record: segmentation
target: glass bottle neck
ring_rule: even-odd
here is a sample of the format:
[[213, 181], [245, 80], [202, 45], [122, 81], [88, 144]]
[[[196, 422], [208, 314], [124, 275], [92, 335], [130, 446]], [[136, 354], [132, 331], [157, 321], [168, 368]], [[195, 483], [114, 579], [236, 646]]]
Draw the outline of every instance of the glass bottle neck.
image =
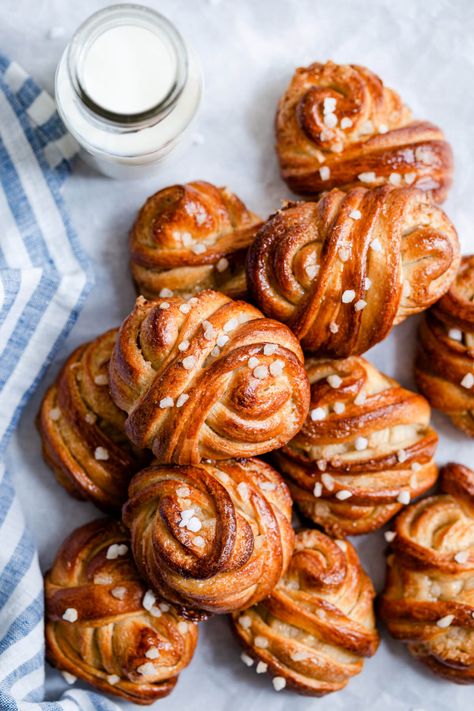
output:
[[[150, 8], [132, 4], [110, 6], [94, 14], [78, 29], [68, 48], [67, 63], [71, 83], [78, 98], [85, 111], [96, 121], [106, 123], [110, 129], [137, 130], [154, 124], [160, 121], [170, 113], [176, 104], [186, 83], [188, 71], [188, 60], [186, 47], [179, 33], [168, 20]], [[162, 49], [169, 59], [166, 69], [169, 73], [168, 85], [157, 101], [145, 109], [137, 112], [129, 109], [126, 113], [121, 107], [119, 111], [109, 102], [102, 105], [100, 91], [91, 92], [88, 88], [85, 70], [88, 65], [87, 60], [99, 40], [102, 44], [107, 32], [112, 39], [113, 33], [124, 35], [128, 28], [136, 29], [146, 36], [155, 37], [157, 47]], [[102, 73], [105, 82], [114, 81], [118, 88], [122, 92], [120, 70], [118, 66], [109, 78], [103, 68], [104, 63], [98, 54], [97, 70]], [[157, 78], [164, 67], [148, 67], [144, 67], [149, 73], [155, 71]], [[154, 77], [150, 74], [151, 82]]]

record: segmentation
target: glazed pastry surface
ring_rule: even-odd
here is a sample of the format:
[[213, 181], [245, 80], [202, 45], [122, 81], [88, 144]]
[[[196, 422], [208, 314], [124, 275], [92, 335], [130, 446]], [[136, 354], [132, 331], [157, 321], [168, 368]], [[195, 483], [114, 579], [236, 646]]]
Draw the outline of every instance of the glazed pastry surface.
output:
[[283, 679], [285, 686], [302, 694], [320, 696], [342, 689], [352, 677], [362, 670], [364, 658], [372, 656], [376, 652], [379, 642], [373, 607], [375, 592], [369, 578], [363, 570], [354, 547], [347, 541], [334, 540], [317, 530], [302, 530], [296, 536], [295, 550], [289, 568], [269, 597], [244, 612], [233, 614], [233, 627], [247, 654], [259, 663], [256, 672], [268, 671], [275, 678]]
[[426, 191], [435, 202], [443, 202], [452, 183], [453, 162], [452, 151], [441, 130], [427, 121], [415, 120], [396, 92], [385, 86], [378, 76], [366, 68], [356, 65], [339, 65], [329, 61], [297, 69], [285, 93], [279, 102], [276, 119], [276, 145], [282, 177], [293, 191], [302, 195], [313, 196], [335, 187], [348, 190], [362, 184], [368, 187], [390, 184], [398, 186], [410, 185]]
[[140, 448], [150, 447], [160, 463], [196, 463], [205, 458], [220, 459], [261, 454], [284, 444], [298, 431], [306, 416], [309, 399], [309, 385], [303, 365], [303, 355], [297, 340], [285, 325], [265, 318], [256, 308], [242, 301], [233, 301], [223, 294], [208, 290], [186, 300], [180, 296], [148, 302], [140, 296], [134, 309], [121, 327], [110, 363], [111, 394], [117, 405], [128, 412], [125, 428], [128, 437]]
[[141, 572], [153, 588], [191, 617], [206, 617], [208, 613], [225, 613], [253, 604], [269, 594], [287, 567], [292, 553], [294, 536], [291, 524], [291, 500], [287, 487], [280, 476], [268, 465], [257, 459], [207, 462], [188, 466], [152, 466], [136, 475], [130, 486], [130, 498], [124, 509], [124, 521], [130, 529], [135, 560]]
[[368, 533], [380, 527], [413, 498], [423, 493], [433, 485], [437, 476], [437, 467], [433, 460], [438, 438], [429, 424], [430, 407], [424, 398], [399, 386], [397, 382], [380, 372], [365, 359], [355, 356], [342, 361], [307, 359], [306, 367], [311, 385], [311, 399], [310, 412], [300, 432], [282, 449], [272, 454], [276, 466], [287, 478], [294, 501], [304, 515], [333, 534], [339, 536]]
[[129, 536], [124, 526], [110, 519], [101, 519], [89, 523], [76, 530], [66, 539], [45, 579], [46, 633], [47, 659], [60, 670], [78, 677], [102, 691], [116, 695], [137, 704], [149, 704], [169, 694], [175, 686], [178, 675], [191, 661], [197, 641], [198, 629], [194, 623], [184, 620], [172, 606], [159, 599], [140, 579], [131, 557]]
[[460, 464], [449, 464], [442, 470], [441, 483], [442, 494], [429, 497], [416, 502], [399, 515], [394, 526], [395, 536], [389, 556], [385, 588], [380, 601], [380, 613], [392, 635], [407, 644], [411, 654], [425, 664], [436, 674], [448, 680], [462, 684], [474, 683], [474, 471]]
[[250, 293], [257, 306], [268, 316], [286, 323], [299, 339], [305, 351], [338, 358], [363, 353], [387, 336], [394, 325], [430, 306], [448, 290], [459, 264], [459, 245], [456, 230], [442, 210], [432, 204], [426, 194], [416, 189], [385, 186], [371, 190], [360, 187], [345, 193], [335, 189], [316, 202], [291, 203], [270, 217], [260, 230], [247, 258], [247, 276]]
[[151, 196], [142, 207], [130, 234], [130, 254], [132, 275], [140, 293], [147, 298], [170, 295], [170, 291], [176, 294], [194, 294], [206, 288], [216, 289], [234, 298], [244, 297], [246, 292], [245, 273], [244, 267], [246, 250], [253, 240], [261, 220], [244, 206], [241, 200], [227, 188], [219, 188], [205, 181], [195, 181], [182, 185], [175, 185], [164, 189]]
[[434, 408], [439, 409], [450, 417], [453, 424], [474, 438], [474, 255], [462, 257], [461, 264], [454, 282], [447, 293], [427, 312], [420, 328], [415, 374], [418, 386]]
[[125, 415], [114, 403], [110, 397], [108, 383], [108, 364], [118, 329], [112, 329], [92, 341], [77, 348], [68, 359], [55, 382], [48, 390], [42, 402], [38, 418], [38, 425], [42, 441], [43, 457], [54, 472], [59, 483], [75, 498], [90, 500], [103, 510], [109, 512], [118, 512], [126, 499], [129, 481], [135, 472], [145, 465], [149, 459], [148, 455], [135, 449], [128, 440], [124, 433]]

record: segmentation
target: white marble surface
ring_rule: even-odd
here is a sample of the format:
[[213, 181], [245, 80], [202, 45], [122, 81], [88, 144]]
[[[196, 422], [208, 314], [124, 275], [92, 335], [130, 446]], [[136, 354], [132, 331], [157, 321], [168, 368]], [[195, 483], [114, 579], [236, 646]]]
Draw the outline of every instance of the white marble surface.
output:
[[[456, 164], [455, 184], [445, 208], [459, 229], [464, 251], [474, 251], [473, 220], [474, 93], [473, 88], [474, 44], [474, 5], [471, 0], [363, 0], [213, 0], [149, 0], [150, 4], [169, 16], [195, 46], [201, 58], [207, 87], [195, 132], [204, 138], [176, 161], [169, 163], [158, 180], [132, 183], [111, 182], [78, 164], [64, 191], [74, 225], [95, 266], [96, 284], [64, 349], [27, 408], [9, 450], [9, 460], [29, 525], [38, 543], [42, 566], [48, 566], [61, 540], [71, 528], [98, 515], [92, 505], [76, 503], [63, 492], [41, 460], [39, 439], [33, 422], [42, 395], [66, 354], [77, 344], [118, 323], [132, 306], [134, 295], [127, 264], [127, 233], [137, 208], [150, 193], [172, 182], [201, 178], [230, 186], [257, 212], [265, 216], [290, 195], [279, 178], [273, 148], [273, 121], [276, 101], [286, 85], [295, 66], [316, 59], [367, 64], [400, 93], [420, 118], [425, 117], [442, 126], [454, 147]], [[216, 618], [203, 625], [198, 649], [191, 667], [183, 673], [173, 695], [157, 704], [159, 709], [249, 711], [295, 709], [387, 711], [461, 709], [472, 708], [472, 690], [435, 679], [411, 660], [403, 647], [384, 635], [380, 650], [344, 691], [317, 701], [273, 690], [269, 678], [244, 667], [225, 619]], [[0, 6], [0, 49], [25, 67], [45, 88], [52, 90], [55, 66], [71, 32], [88, 14], [108, 4], [99, 0], [2, 0]], [[369, 354], [374, 363], [409, 387], [412, 383], [412, 358], [417, 318], [401, 326]], [[473, 466], [473, 445], [437, 414], [433, 419], [440, 434], [439, 463], [453, 458]], [[382, 534], [378, 533], [357, 541], [365, 565], [380, 589], [384, 573]], [[64, 688], [64, 682], [56, 672], [48, 672], [48, 699]]]

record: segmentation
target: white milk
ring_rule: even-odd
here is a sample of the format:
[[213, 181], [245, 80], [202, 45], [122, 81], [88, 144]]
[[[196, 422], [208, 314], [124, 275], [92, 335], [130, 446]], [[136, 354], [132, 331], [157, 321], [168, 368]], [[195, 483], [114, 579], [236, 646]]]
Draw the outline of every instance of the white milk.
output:
[[80, 77], [83, 88], [94, 103], [111, 112], [126, 115], [143, 113], [158, 105], [167, 95], [172, 87], [177, 68], [176, 58], [158, 34], [146, 28], [134, 25], [120, 25], [107, 30], [98, 36], [87, 50], [80, 69]]

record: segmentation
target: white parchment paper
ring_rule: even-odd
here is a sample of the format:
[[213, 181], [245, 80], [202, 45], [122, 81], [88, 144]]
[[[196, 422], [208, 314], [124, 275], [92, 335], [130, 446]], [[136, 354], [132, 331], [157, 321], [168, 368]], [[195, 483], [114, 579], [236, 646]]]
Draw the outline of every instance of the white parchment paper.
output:
[[[74, 527], [99, 515], [92, 505], [74, 502], [57, 484], [42, 460], [34, 420], [43, 391], [55, 376], [62, 360], [76, 345], [119, 323], [132, 306], [134, 295], [127, 264], [127, 233], [137, 209], [149, 194], [173, 182], [201, 179], [227, 185], [263, 217], [279, 207], [280, 200], [290, 196], [278, 173], [273, 147], [273, 122], [276, 103], [296, 66], [315, 60], [361, 63], [376, 71], [388, 85], [397, 89], [419, 118], [427, 118], [443, 127], [455, 150], [455, 183], [445, 208], [457, 226], [465, 252], [474, 252], [474, 84], [474, 3], [470, 0], [153, 0], [147, 3], [171, 17], [201, 56], [206, 84], [205, 96], [195, 129], [196, 141], [184, 155], [168, 164], [158, 180], [131, 184], [114, 182], [78, 164], [64, 191], [73, 222], [94, 263], [97, 283], [63, 351], [30, 403], [7, 454], [29, 525], [37, 541], [42, 567], [47, 568], [64, 536]], [[174, 694], [155, 705], [163, 711], [217, 711], [308, 710], [384, 711], [470, 709], [474, 707], [474, 690], [438, 680], [412, 660], [402, 645], [389, 639], [384, 631], [380, 649], [343, 691], [318, 700], [273, 690], [269, 677], [244, 666], [225, 618], [216, 618], [202, 626], [200, 642], [191, 667], [182, 674]], [[0, 7], [0, 47], [52, 92], [55, 66], [70, 34], [87, 15], [108, 4], [99, 0], [2, 0]], [[412, 368], [417, 318], [412, 318], [368, 354], [370, 360], [404, 385], [413, 388]], [[433, 421], [440, 435], [438, 463], [454, 459], [474, 466], [474, 445], [436, 413]], [[384, 578], [383, 535], [379, 532], [356, 541], [364, 564], [379, 590]], [[66, 684], [56, 671], [48, 672], [48, 698], [53, 698]]]

